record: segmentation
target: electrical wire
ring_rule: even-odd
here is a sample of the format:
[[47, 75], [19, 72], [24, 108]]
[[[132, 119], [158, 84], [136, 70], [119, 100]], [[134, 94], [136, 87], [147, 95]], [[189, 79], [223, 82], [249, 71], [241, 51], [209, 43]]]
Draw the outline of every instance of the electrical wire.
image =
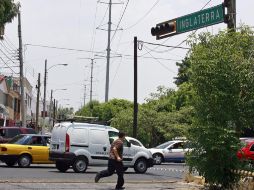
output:
[[129, 0], [127, 0], [127, 3], [126, 4], [123, 12], [118, 23], [113, 35], [111, 39], [111, 44], [113, 40], [117, 31], [122, 20], [128, 6], [129, 2]]
[[12, 69], [12, 67], [11, 67], [5, 62], [6, 61], [1, 58], [3, 57], [0, 57], [0, 58], [7, 67], [15, 74], [20, 74], [16, 72]]
[[[176, 46], [176, 47], [180, 46], [187, 41], [187, 38], [185, 39], [177, 45]], [[199, 10], [203, 10], [212, 0], [210, 0]], [[159, 47], [161, 46], [158, 46], [156, 47], [152, 50], [151, 50], [144, 54], [142, 56], [146, 55], [152, 51], [158, 48]], [[172, 48], [168, 50], [163, 51], [165, 52], [163, 53], [168, 52], [173, 50], [176, 48]], [[167, 38], [164, 42], [161, 43], [164, 44], [171, 38]], [[192, 35], [196, 33], [197, 30], [196, 29], [193, 33], [192, 31]]]
[[98, 3], [97, 1], [96, 6], [95, 13], [93, 27], [93, 32], [91, 44], [90, 50], [91, 52], [91, 57], [93, 57], [93, 56], [94, 52], [93, 54], [95, 42], [96, 30], [96, 28], [95, 28], [97, 16], [98, 7]]
[[162, 63], [151, 54], [145, 47], [146, 46], [143, 46], [146, 51], [147, 51], [149, 55], [153, 57], [154, 59], [155, 60], [163, 67], [170, 72], [174, 74], [178, 74], [177, 73], [170, 69]]
[[159, 2], [161, 0], [157, 0], [152, 7], [148, 10], [146, 14], [140, 18], [137, 22], [130, 26], [125, 28], [124, 30], [127, 30], [132, 28], [141, 22], [153, 9]]

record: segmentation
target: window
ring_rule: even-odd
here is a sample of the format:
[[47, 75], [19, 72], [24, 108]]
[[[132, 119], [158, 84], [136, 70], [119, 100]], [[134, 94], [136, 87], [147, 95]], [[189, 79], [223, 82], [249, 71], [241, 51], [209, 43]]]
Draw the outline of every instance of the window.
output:
[[172, 147], [172, 149], [183, 149], [184, 147], [184, 143], [182, 142], [178, 142], [180, 143], [175, 143]]
[[33, 136], [31, 139], [30, 143], [28, 144], [38, 146], [43, 146], [43, 144], [42, 137], [38, 136]]
[[108, 131], [109, 137], [118, 137], [118, 132], [112, 131]]
[[254, 151], [254, 144], [253, 144], [250, 149], [250, 151]]
[[129, 140], [130, 143], [136, 146], [138, 146], [142, 147], [142, 145], [137, 141], [133, 140]]

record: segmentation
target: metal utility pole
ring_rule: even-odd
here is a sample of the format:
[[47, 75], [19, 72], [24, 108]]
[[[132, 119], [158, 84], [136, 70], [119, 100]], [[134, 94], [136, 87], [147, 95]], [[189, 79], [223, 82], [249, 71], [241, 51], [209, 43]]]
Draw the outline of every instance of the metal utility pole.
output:
[[22, 126], [25, 127], [26, 127], [26, 116], [24, 94], [24, 86], [23, 65], [23, 52], [22, 45], [23, 47], [22, 41], [21, 24], [21, 15], [19, 10], [18, 15], [18, 29], [19, 45], [19, 53], [20, 69], [20, 85], [21, 101], [21, 114]]
[[111, 41], [110, 43], [111, 37], [111, 24], [112, 26], [111, 17], [111, 12], [112, 4], [112, 0], [109, 0], [109, 14], [108, 29], [108, 38], [107, 53], [107, 59], [106, 74], [106, 78], [105, 93], [105, 102], [108, 102], [109, 90], [109, 76], [110, 60], [110, 51], [111, 51], [110, 47]]
[[51, 118], [52, 106], [52, 102], [53, 90], [51, 90], [50, 100], [49, 113], [49, 126], [51, 122]]
[[93, 86], [93, 73], [94, 59], [91, 59], [91, 71], [90, 84], [90, 102], [92, 102], [92, 94], [93, 90], [92, 92]]
[[56, 102], [54, 98], [53, 107], [53, 125], [54, 127], [56, 116]]
[[39, 103], [40, 89], [40, 84], [41, 86], [40, 79], [40, 72], [38, 75], [38, 83], [36, 87], [37, 89], [37, 94], [36, 109], [36, 119], [35, 130], [36, 132], [40, 131], [38, 130], [39, 128], [38, 123], [39, 125], [38, 117], [39, 119]]
[[138, 117], [138, 111], [137, 94], [137, 68], [138, 70], [137, 65], [137, 37], [134, 37], [134, 107], [133, 128], [133, 137], [136, 138], [137, 138], [137, 133]]
[[45, 126], [45, 120], [46, 112], [45, 114], [46, 110], [46, 87], [47, 73], [47, 60], [45, 60], [45, 66], [44, 81], [44, 91], [43, 106], [43, 120]]
[[86, 101], [86, 85], [84, 85], [84, 101], [83, 102], [85, 107]]

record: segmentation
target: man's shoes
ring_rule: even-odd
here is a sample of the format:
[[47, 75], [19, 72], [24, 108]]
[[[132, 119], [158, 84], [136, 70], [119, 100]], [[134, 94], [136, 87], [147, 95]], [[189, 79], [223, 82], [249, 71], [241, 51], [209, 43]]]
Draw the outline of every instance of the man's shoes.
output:
[[98, 172], [95, 177], [95, 183], [99, 183], [98, 182], [100, 179], [100, 174]]
[[118, 188], [115, 188], [115, 190], [124, 190], [125, 188], [126, 187], [122, 187]]

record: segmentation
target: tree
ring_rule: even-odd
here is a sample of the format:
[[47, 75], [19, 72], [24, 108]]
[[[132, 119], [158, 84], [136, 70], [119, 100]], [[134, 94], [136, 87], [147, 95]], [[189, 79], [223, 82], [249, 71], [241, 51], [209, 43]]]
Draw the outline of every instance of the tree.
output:
[[189, 42], [191, 46], [190, 60], [191, 66], [191, 75], [190, 79], [193, 89], [193, 98], [194, 116], [193, 125], [189, 132], [189, 139], [193, 142], [194, 148], [188, 159], [190, 166], [197, 169], [200, 174], [206, 178], [207, 182], [211, 185], [216, 185], [222, 189], [230, 189], [234, 183], [238, 181], [238, 176], [230, 171], [239, 168], [239, 162], [235, 154], [239, 148], [239, 137], [244, 127], [252, 127], [254, 120], [254, 84], [254, 58], [253, 60], [254, 43], [253, 32], [243, 26], [239, 32], [221, 32], [215, 36], [209, 33], [205, 33], [192, 37]]
[[4, 34], [4, 27], [6, 23], [11, 22], [12, 22], [13, 18], [17, 15], [18, 11], [18, 9], [19, 5], [14, 3], [14, 1], [12, 0], [1, 0], [0, 3], [0, 36], [1, 38]]
[[177, 77], [173, 78], [176, 79], [174, 83], [178, 86], [179, 86], [184, 83], [189, 81], [190, 75], [189, 69], [190, 67], [190, 61], [188, 57], [185, 57], [183, 61], [182, 59], [182, 62], [177, 62], [176, 64], [179, 68], [178, 67], [178, 72]]

